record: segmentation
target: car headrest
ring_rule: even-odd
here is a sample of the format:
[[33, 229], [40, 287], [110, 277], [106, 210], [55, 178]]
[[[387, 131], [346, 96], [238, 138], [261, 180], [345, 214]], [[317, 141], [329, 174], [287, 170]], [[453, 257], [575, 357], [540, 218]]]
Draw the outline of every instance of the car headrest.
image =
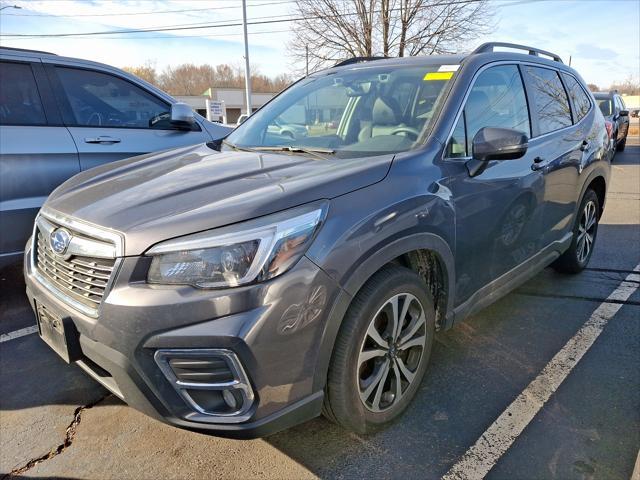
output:
[[372, 123], [376, 125], [396, 125], [399, 123], [399, 119], [401, 115], [400, 107], [397, 101], [390, 97], [378, 97], [374, 103], [372, 113]]

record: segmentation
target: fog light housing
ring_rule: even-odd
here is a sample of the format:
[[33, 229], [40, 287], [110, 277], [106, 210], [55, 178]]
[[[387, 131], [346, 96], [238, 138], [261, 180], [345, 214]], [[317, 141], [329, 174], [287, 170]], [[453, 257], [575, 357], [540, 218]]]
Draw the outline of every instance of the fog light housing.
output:
[[248, 378], [238, 358], [232, 351], [224, 349], [162, 349], [155, 352], [154, 358], [165, 377], [193, 412], [184, 417], [189, 420], [213, 423], [235, 423], [247, 420], [251, 415], [251, 408], [254, 402], [254, 394]]

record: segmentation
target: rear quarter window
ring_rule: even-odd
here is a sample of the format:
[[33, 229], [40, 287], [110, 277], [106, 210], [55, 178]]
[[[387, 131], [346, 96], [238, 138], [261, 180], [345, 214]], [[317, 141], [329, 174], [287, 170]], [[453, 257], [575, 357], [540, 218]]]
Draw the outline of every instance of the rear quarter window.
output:
[[577, 122], [581, 120], [589, 111], [591, 107], [591, 102], [588, 96], [578, 81], [573, 76], [563, 73], [563, 77], [573, 105], [575, 120]]

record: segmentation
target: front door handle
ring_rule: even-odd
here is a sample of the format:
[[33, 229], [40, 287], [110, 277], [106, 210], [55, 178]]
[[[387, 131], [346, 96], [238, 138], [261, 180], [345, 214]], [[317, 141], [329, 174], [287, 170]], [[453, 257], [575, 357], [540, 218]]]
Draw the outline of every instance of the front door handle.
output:
[[89, 137], [84, 139], [85, 143], [96, 144], [110, 144], [119, 143], [122, 141], [118, 138], [116, 138], [108, 136], [99, 136], [97, 137]]

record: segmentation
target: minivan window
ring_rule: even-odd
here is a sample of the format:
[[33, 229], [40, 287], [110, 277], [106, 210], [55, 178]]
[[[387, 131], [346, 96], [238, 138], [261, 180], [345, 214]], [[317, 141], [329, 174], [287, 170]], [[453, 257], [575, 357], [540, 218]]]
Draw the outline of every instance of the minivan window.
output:
[[42, 104], [32, 69], [29, 64], [6, 62], [0, 62], [0, 125], [43, 125], [47, 123]]
[[[529, 116], [524, 88], [517, 65], [501, 65], [486, 69], [477, 78], [468, 96], [464, 109], [464, 115], [461, 116], [449, 142], [447, 156], [456, 157], [470, 155], [472, 151], [471, 146], [473, 138], [480, 129], [486, 127], [497, 127], [514, 129], [531, 136]], [[460, 146], [466, 144], [466, 151]], [[466, 122], [466, 130], [462, 123]]]
[[71, 109], [72, 117], [66, 122], [77, 126], [170, 129], [170, 106], [140, 88], [129, 82], [109, 74], [94, 71], [63, 67], [58, 67], [56, 70]]
[[588, 96], [578, 81], [573, 76], [563, 73], [563, 77], [573, 104], [575, 110], [574, 114], [576, 122], [580, 121], [587, 114], [591, 107], [591, 103]]
[[405, 151], [414, 148], [422, 132], [429, 128], [437, 116], [448, 85], [454, 75], [454, 71], [440, 71], [441, 64], [419, 66], [411, 65], [373, 66], [315, 75], [300, 81], [277, 97], [251, 116], [227, 138], [226, 144], [241, 148], [263, 148], [296, 147], [322, 149], [330, 154], [340, 157], [354, 157]]
[[572, 125], [572, 121], [571, 112], [566, 92], [556, 71], [541, 67], [525, 66], [525, 70], [529, 77], [531, 85], [533, 89], [534, 111], [537, 116], [539, 132], [540, 135], [548, 133]]

